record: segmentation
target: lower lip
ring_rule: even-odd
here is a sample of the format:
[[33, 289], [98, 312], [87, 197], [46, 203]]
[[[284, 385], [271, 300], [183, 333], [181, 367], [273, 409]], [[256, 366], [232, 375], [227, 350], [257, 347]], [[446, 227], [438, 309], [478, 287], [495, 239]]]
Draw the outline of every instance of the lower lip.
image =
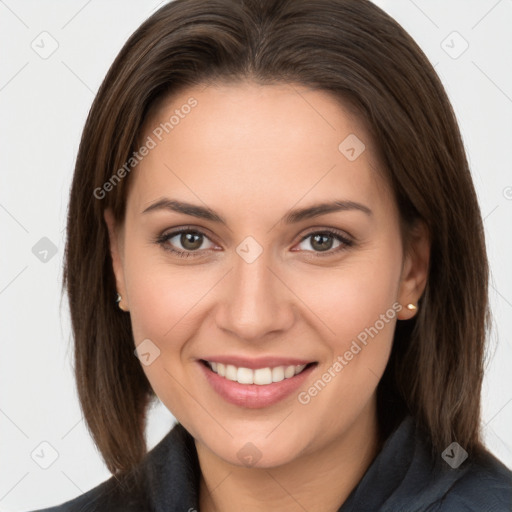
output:
[[293, 377], [285, 379], [279, 382], [273, 383], [267, 385], [243, 384], [223, 378], [208, 368], [203, 362], [198, 362], [208, 382], [217, 393], [228, 402], [235, 405], [247, 408], [254, 409], [266, 407], [270, 406], [284, 399], [290, 395], [300, 387], [317, 365], [312, 365]]

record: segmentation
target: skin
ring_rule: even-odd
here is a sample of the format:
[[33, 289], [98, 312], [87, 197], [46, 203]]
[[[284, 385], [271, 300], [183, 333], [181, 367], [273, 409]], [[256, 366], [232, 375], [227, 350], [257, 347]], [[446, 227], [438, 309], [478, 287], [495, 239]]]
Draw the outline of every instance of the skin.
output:
[[[194, 438], [201, 467], [200, 510], [335, 511], [344, 502], [382, 447], [376, 413], [376, 388], [388, 361], [395, 324], [416, 314], [404, 305], [417, 302], [425, 287], [430, 243], [422, 225], [404, 252], [396, 203], [379, 170], [373, 144], [360, 121], [327, 92], [309, 90], [299, 85], [261, 85], [245, 83], [192, 87], [164, 103], [146, 124], [145, 138], [193, 95], [199, 103], [132, 171], [124, 224], [116, 225], [109, 209], [104, 212], [110, 235], [113, 264], [122, 307], [130, 313], [136, 346], [147, 338], [159, 348], [160, 356], [143, 368], [157, 396]], [[346, 351], [360, 332], [373, 325], [396, 301], [404, 307], [306, 406], [298, 401], [297, 392], [272, 406], [253, 410], [227, 403], [209, 386], [196, 359], [215, 354], [238, 354], [249, 357], [273, 355], [298, 357], [319, 363], [299, 391], [307, 390]], [[187, 225], [206, 234], [197, 257], [179, 258], [154, 241], [159, 235]], [[288, 225], [281, 220], [290, 210], [337, 199], [353, 201], [367, 206], [373, 214], [352, 210], [334, 212]], [[227, 226], [172, 211], [141, 212], [164, 196], [210, 208], [226, 218]], [[336, 253], [340, 243], [333, 238], [331, 251], [322, 252], [308, 235], [330, 228], [338, 230], [354, 242]], [[235, 249], [249, 235], [264, 249], [261, 255], [249, 265]], [[337, 147], [351, 133], [365, 143], [365, 150], [352, 162]], [[244, 466], [236, 454], [250, 441], [258, 448], [261, 458], [251, 467]], [[184, 252], [178, 235], [164, 243]]]

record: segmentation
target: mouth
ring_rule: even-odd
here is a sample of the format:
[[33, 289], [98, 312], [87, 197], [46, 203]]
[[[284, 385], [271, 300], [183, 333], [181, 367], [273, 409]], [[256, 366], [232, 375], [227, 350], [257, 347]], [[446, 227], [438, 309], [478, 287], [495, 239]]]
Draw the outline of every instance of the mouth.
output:
[[312, 362], [305, 364], [271, 366], [253, 369], [241, 366], [236, 366], [233, 364], [226, 364], [214, 361], [202, 360], [201, 358], [200, 362], [213, 372], [222, 377], [233, 382], [238, 382], [239, 384], [263, 386], [280, 382], [286, 379], [290, 379], [301, 373], [312, 366], [318, 363]]
[[[318, 366], [318, 362], [308, 362], [301, 360], [283, 359], [269, 359], [265, 362], [245, 359], [239, 361], [240, 366], [233, 364], [237, 358], [228, 358], [223, 357], [197, 360], [207, 383], [224, 401], [237, 406], [252, 409], [268, 407], [277, 403], [292, 395], [302, 386]], [[217, 359], [223, 359], [222, 363]]]

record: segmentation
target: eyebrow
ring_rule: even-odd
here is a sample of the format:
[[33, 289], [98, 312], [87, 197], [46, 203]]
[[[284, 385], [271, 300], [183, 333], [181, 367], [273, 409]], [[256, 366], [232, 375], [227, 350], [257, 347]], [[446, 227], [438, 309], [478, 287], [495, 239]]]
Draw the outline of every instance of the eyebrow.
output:
[[[322, 215], [335, 212], [344, 211], [360, 211], [369, 216], [373, 215], [372, 210], [363, 204], [352, 201], [340, 200], [315, 204], [311, 206], [292, 210], [283, 217], [284, 224], [291, 224]], [[207, 207], [167, 198], [162, 198], [149, 206], [140, 213], [145, 214], [152, 212], [165, 210], [176, 212], [227, 225], [226, 220], [219, 214]]]

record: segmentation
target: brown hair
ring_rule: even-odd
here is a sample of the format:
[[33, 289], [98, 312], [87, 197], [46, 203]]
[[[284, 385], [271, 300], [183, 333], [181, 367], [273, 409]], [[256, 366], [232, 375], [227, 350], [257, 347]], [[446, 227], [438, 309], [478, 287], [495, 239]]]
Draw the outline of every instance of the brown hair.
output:
[[84, 128], [70, 194], [64, 276], [64, 285], [68, 292], [75, 346], [75, 371], [80, 403], [89, 429], [111, 473], [122, 474], [137, 465], [147, 451], [144, 434], [147, 405], [155, 396], [135, 354], [129, 315], [120, 312], [115, 302], [116, 287], [103, 212], [109, 206], [118, 222], [123, 222], [129, 174], [100, 199], [96, 193], [131, 157], [151, 108], [171, 94], [190, 85], [248, 80], [258, 83], [296, 83], [333, 93], [342, 102], [356, 106], [378, 149], [381, 166], [393, 190], [404, 226], [420, 218], [427, 226], [432, 240], [428, 281], [415, 319], [397, 324], [391, 358], [378, 389], [379, 417], [387, 431], [406, 413], [411, 413], [430, 439], [433, 450], [439, 454], [454, 440], [468, 451], [480, 449], [480, 398], [488, 308], [487, 288], [488, 270], [481, 216], [455, 115], [440, 81], [423, 52], [398, 23], [367, 0], [177, 0], [162, 7], [136, 30], [117, 56], [97, 94]]

